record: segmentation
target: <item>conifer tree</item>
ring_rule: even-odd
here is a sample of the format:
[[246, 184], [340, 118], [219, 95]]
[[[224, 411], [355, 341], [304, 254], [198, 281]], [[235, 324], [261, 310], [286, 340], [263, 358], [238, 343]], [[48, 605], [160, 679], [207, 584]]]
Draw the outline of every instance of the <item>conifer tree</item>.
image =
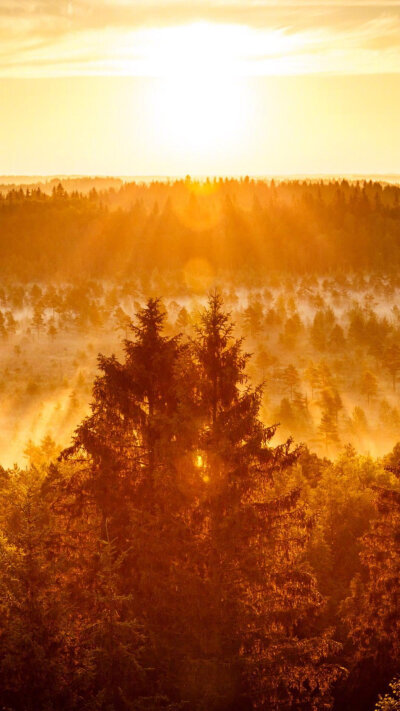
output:
[[[354, 578], [352, 586], [352, 594], [345, 603], [344, 610], [348, 626], [350, 639], [353, 643], [353, 676], [359, 688], [363, 685], [363, 692], [370, 705], [375, 700], [378, 691], [382, 692], [391, 679], [397, 674], [400, 667], [400, 600], [399, 589], [400, 567], [400, 491], [398, 486], [375, 486], [377, 517], [372, 523], [369, 531], [362, 539], [361, 561], [363, 566], [363, 572]], [[397, 444], [387, 464], [387, 469], [394, 475], [395, 479], [400, 480], [399, 449]]]
[[15, 711], [34, 711], [39, 708], [48, 711], [66, 708], [71, 700], [68, 663], [70, 631], [68, 626], [69, 612], [68, 603], [63, 597], [61, 584], [63, 569], [58, 540], [52, 515], [43, 492], [43, 476], [34, 468], [24, 472], [16, 470], [7, 474], [2, 470], [0, 492], [1, 514], [0, 554], [1, 596], [0, 609], [1, 615], [0, 638], [0, 706]]
[[[302, 560], [311, 520], [299, 502], [299, 491], [280, 486], [286, 469], [297, 460], [297, 450], [291, 451], [291, 441], [273, 448], [270, 443], [277, 427], [266, 427], [259, 418], [262, 389], [249, 387], [245, 372], [248, 355], [242, 352], [242, 341], [233, 337], [233, 326], [218, 294], [213, 294], [189, 347], [162, 334], [164, 316], [160, 302], [151, 298], [132, 325], [133, 339], [125, 341], [125, 360], [99, 357], [102, 374], [95, 381], [92, 412], [76, 430], [74, 445], [62, 455], [73, 471], [65, 478], [66, 509], [73, 515], [75, 531], [85, 540], [80, 608], [85, 609], [84, 631], [90, 623], [92, 607], [87, 601], [96, 589], [101, 589], [94, 672], [100, 708], [127, 709], [141, 702], [141, 658], [147, 658], [154, 671], [151, 679], [145, 674], [148, 708], [156, 708], [161, 697], [174, 706], [182, 702], [199, 711], [232, 711], [248, 709], [329, 709], [331, 684], [337, 670], [326, 661], [335, 647], [327, 634], [324, 638], [312, 631], [322, 601], [311, 573]], [[114, 651], [119, 648], [123, 658], [139, 672], [130, 683], [123, 664], [117, 674]], [[138, 630], [143, 630], [144, 650], [140, 649]], [[90, 664], [85, 675], [90, 682]], [[109, 635], [116, 638], [110, 648]]]
[[141, 625], [134, 616], [135, 607], [132, 603], [132, 594], [120, 593], [120, 570], [124, 556], [116, 555], [113, 544], [110, 540], [99, 541], [96, 570], [91, 586], [86, 592], [86, 608], [89, 612], [81, 637], [81, 671], [78, 688], [79, 698], [85, 699], [84, 708], [88, 711], [128, 711], [132, 706], [132, 702], [146, 695], [146, 672], [143, 665], [146, 661], [146, 642]]
[[[122, 611], [121, 624], [135, 618], [145, 627], [147, 644], [152, 666], [155, 670], [150, 697], [162, 687], [172, 698], [180, 695], [177, 677], [182, 656], [188, 653], [184, 614], [193, 574], [192, 538], [190, 534], [191, 516], [196, 498], [196, 482], [192, 482], [194, 438], [190, 423], [195, 415], [194, 400], [190, 397], [195, 381], [187, 347], [181, 345], [179, 337], [170, 338], [162, 335], [164, 313], [159, 300], [150, 299], [145, 307], [138, 312], [136, 324], [131, 324], [133, 338], [124, 340], [125, 359], [121, 362], [115, 356], [98, 358], [102, 374], [96, 379], [93, 392], [92, 412], [76, 430], [74, 445], [61, 455], [73, 463], [72, 475], [66, 480], [65, 492], [71, 500], [69, 507], [75, 517], [85, 515], [91, 529], [98, 527], [91, 547], [113, 540], [113, 550], [108, 549], [108, 557], [123, 557], [120, 566], [113, 573], [115, 599], [129, 598], [131, 602]], [[106, 696], [117, 694], [108, 687]]]
[[378, 388], [377, 385], [377, 380], [375, 376], [372, 372], [367, 370], [363, 374], [360, 383], [360, 388], [362, 393], [367, 399], [368, 405], [370, 402], [370, 400], [376, 396]]
[[110, 358], [100, 355], [98, 359], [101, 375], [96, 378], [93, 390], [92, 412], [77, 429], [73, 446], [63, 452], [63, 458], [84, 454], [83, 471], [77, 482], [80, 492], [90, 494], [99, 510], [102, 519], [101, 538], [106, 539], [105, 521], [111, 537], [116, 540], [123, 525], [124, 511], [130, 502], [145, 502], [149, 509], [157, 509], [156, 497], [164, 496], [168, 481], [161, 471], [165, 461], [170, 462], [184, 436], [185, 428], [177, 428], [178, 409], [184, 407], [179, 398], [178, 361], [183, 366], [185, 350], [178, 337], [168, 338], [161, 334], [164, 315], [159, 300], [150, 299], [146, 307], [138, 312], [138, 324], [130, 327], [135, 338], [124, 341], [125, 359], [122, 363], [113, 354]]
[[215, 681], [215, 686], [207, 689], [207, 699], [200, 708], [215, 709], [303, 709], [329, 708], [329, 689], [335, 670], [324, 662], [335, 647], [329, 639], [311, 635], [310, 621], [322, 603], [312, 575], [301, 562], [310, 522], [299, 502], [299, 492], [295, 490], [279, 495], [275, 488], [275, 479], [296, 460], [298, 450], [291, 450], [291, 441], [274, 448], [269, 444], [277, 428], [264, 426], [259, 417], [262, 388], [252, 389], [246, 381], [245, 368], [249, 356], [242, 351], [242, 341], [233, 337], [233, 325], [223, 309], [221, 297], [216, 293], [210, 297], [208, 308], [203, 314], [194, 344], [194, 350], [200, 373], [199, 384], [203, 420], [199, 441], [199, 468], [207, 489], [204, 505], [205, 589], [206, 601], [202, 622], [207, 631], [199, 648], [197, 676], [200, 685], [206, 675]]

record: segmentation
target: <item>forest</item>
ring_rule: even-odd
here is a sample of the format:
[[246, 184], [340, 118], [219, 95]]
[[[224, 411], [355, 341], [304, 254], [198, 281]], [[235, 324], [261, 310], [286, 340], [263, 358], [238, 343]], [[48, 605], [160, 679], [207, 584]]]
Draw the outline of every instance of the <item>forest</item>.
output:
[[49, 191], [37, 184], [0, 191], [0, 465], [0, 708], [7, 711], [383, 711], [400, 709], [400, 278], [400, 187], [373, 181], [219, 179], [199, 181], [188, 178], [170, 182], [130, 183], [67, 189], [58, 181]]
[[288, 272], [292, 274], [339, 272], [344, 270], [396, 272], [400, 262], [398, 235], [400, 216], [400, 186], [369, 181], [266, 181], [247, 178], [195, 181], [188, 178], [171, 182], [128, 183], [106, 190], [66, 191], [62, 184], [54, 185], [50, 196], [38, 185], [0, 192], [0, 221], [2, 236], [0, 247], [0, 272], [3, 278], [14, 277], [23, 281], [52, 278], [67, 281], [78, 276], [92, 278], [125, 278], [133, 273], [139, 276], [146, 291], [154, 280], [163, 280], [173, 288], [182, 283], [186, 265], [194, 259], [204, 260], [213, 277], [227, 280], [229, 276], [242, 285], [262, 285], [266, 272]]

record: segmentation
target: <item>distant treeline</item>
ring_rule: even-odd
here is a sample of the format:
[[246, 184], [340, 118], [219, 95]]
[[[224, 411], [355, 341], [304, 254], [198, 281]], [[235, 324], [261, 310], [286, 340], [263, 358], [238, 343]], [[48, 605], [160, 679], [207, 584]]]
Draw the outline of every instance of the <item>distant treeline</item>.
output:
[[32, 176], [0, 176], [0, 193], [5, 195], [11, 191], [27, 190], [30, 191], [38, 189], [46, 194], [51, 194], [61, 181], [64, 189], [69, 192], [78, 191], [85, 194], [94, 188], [97, 190], [119, 189], [124, 182], [122, 178], [113, 177], [63, 176], [54, 177]]
[[357, 183], [342, 181], [321, 182], [309, 181], [268, 182], [249, 179], [233, 180], [221, 179], [199, 183], [188, 178], [171, 183], [129, 184], [99, 192], [94, 188], [88, 193], [66, 192], [60, 183], [49, 196], [38, 188], [13, 190], [0, 197], [0, 269], [3, 276], [24, 279], [91, 277], [127, 276], [134, 274], [148, 280], [152, 273], [175, 279], [192, 259], [205, 260], [213, 274], [232, 273], [244, 284], [261, 279], [267, 270], [297, 273], [352, 269], [394, 271], [400, 265], [400, 187], [373, 182]]

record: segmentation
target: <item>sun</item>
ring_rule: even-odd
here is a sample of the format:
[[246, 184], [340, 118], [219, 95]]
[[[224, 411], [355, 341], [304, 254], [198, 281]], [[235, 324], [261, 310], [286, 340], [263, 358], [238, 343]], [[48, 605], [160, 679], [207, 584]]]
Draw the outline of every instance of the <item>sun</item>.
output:
[[185, 160], [184, 172], [188, 172], [191, 165], [208, 168], [214, 159], [216, 163], [221, 164], [221, 159], [234, 152], [243, 143], [250, 121], [251, 111], [247, 82], [233, 70], [237, 63], [235, 54], [238, 44], [237, 28], [216, 28], [208, 23], [196, 23], [189, 26], [171, 29], [167, 33], [160, 31], [152, 36], [152, 46], [148, 61], [154, 68], [154, 74], [158, 78], [154, 81], [150, 113], [155, 143], [164, 156], [174, 156], [174, 163]]
[[191, 77], [178, 77], [166, 81], [159, 97], [160, 103], [161, 131], [165, 138], [176, 146], [178, 145], [184, 150], [194, 150], [215, 149], [230, 142], [234, 136], [238, 136], [242, 126], [240, 106], [240, 98], [235, 92], [232, 80], [221, 77], [214, 79], [210, 75]]
[[154, 96], [154, 116], [157, 117], [158, 139], [164, 151], [177, 153], [185, 156], [189, 161], [191, 157], [209, 158], [213, 155], [220, 156], [234, 149], [246, 134], [246, 102], [243, 95], [242, 81], [227, 77], [207, 75], [165, 77], [159, 84]]

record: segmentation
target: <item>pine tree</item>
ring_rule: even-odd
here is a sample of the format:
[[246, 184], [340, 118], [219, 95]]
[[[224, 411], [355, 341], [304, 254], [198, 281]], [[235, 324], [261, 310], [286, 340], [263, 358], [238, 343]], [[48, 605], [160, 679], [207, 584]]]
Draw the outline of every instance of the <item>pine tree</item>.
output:
[[207, 632], [200, 644], [195, 677], [198, 681], [197, 697], [204, 698], [202, 709], [300, 709], [329, 708], [329, 687], [336, 670], [323, 662], [336, 646], [327, 639], [311, 635], [310, 621], [322, 604], [312, 573], [300, 562], [311, 523], [299, 502], [298, 490], [279, 495], [273, 480], [296, 460], [297, 450], [291, 451], [291, 441], [274, 448], [269, 444], [277, 428], [264, 426], [258, 417], [262, 388], [252, 389], [247, 382], [245, 372], [248, 355], [242, 352], [242, 340], [233, 338], [233, 325], [223, 309], [221, 297], [216, 293], [210, 297], [208, 308], [203, 314], [194, 344], [194, 350], [200, 373], [199, 383], [203, 422], [199, 440], [199, 468], [207, 489], [203, 510], [204, 528], [205, 603], [202, 623]]
[[400, 350], [399, 346], [395, 343], [390, 343], [384, 350], [382, 358], [382, 365], [387, 369], [391, 376], [392, 380], [393, 391], [396, 391], [397, 376], [400, 369]]
[[[151, 508], [156, 508], [156, 497], [167, 483], [159, 470], [177, 448], [176, 441], [184, 436], [184, 429], [176, 431], [177, 412], [181, 405], [178, 394], [178, 361], [184, 359], [184, 348], [180, 345], [178, 337], [170, 338], [161, 335], [164, 314], [159, 301], [150, 299], [147, 306], [138, 312], [138, 324], [131, 324], [134, 340], [125, 339], [125, 360], [121, 363], [114, 355], [110, 357], [99, 356], [98, 361], [102, 374], [96, 378], [93, 390], [92, 412], [77, 429], [73, 446], [64, 451], [63, 458], [79, 455], [79, 451], [85, 455], [86, 472], [79, 479], [78, 488], [92, 497], [102, 517], [101, 538], [106, 539], [105, 522], [107, 519], [110, 534], [114, 540], [118, 538], [119, 530], [123, 524], [121, 505], [134, 500], [144, 502]], [[160, 488], [156, 488], [156, 483], [159, 479]]]
[[[302, 561], [311, 523], [299, 500], [299, 491], [284, 488], [285, 470], [297, 459], [297, 450], [291, 451], [291, 441], [273, 448], [270, 443], [276, 428], [264, 426], [259, 417], [262, 389], [249, 387], [245, 372], [248, 356], [242, 350], [242, 341], [233, 338], [233, 326], [218, 294], [213, 295], [189, 346], [162, 334], [164, 316], [160, 302], [151, 298], [132, 325], [133, 339], [125, 341], [125, 360], [99, 357], [101, 373], [95, 382], [91, 415], [77, 428], [74, 445], [63, 454], [68, 472], [60, 475], [65, 497], [60, 510], [71, 522], [71, 534], [81, 541], [77, 549], [86, 552], [79, 558], [72, 552], [71, 589], [79, 588], [77, 604], [83, 615], [77, 635], [83, 649], [88, 649], [83, 676], [103, 709], [156, 708], [158, 703], [178, 708], [181, 702], [198, 711], [259, 709], [329, 709], [331, 683], [337, 671], [327, 661], [335, 646], [327, 634], [324, 638], [314, 632], [314, 621], [322, 604], [312, 573]], [[125, 675], [125, 661], [118, 672], [115, 661], [118, 651], [139, 673], [130, 680]], [[85, 633], [93, 616], [98, 632], [85, 647]], [[142, 673], [142, 659], [155, 671]]]
[[48, 711], [66, 708], [71, 700], [71, 691], [69, 687], [68, 662], [70, 632], [68, 623], [70, 610], [61, 592], [63, 569], [58, 540], [54, 525], [54, 518], [43, 493], [43, 475], [34, 468], [23, 472], [16, 470], [2, 477], [0, 490], [1, 510], [0, 559], [1, 585], [0, 672], [0, 707], [20, 711], [34, 711], [39, 708]]
[[291, 363], [283, 370], [282, 377], [283, 381], [290, 393], [290, 400], [294, 399], [293, 398], [293, 390], [299, 386], [300, 380], [299, 374], [296, 368]]
[[[184, 613], [195, 572], [193, 568], [191, 517], [196, 501], [196, 483], [193, 479], [195, 444], [191, 424], [195, 414], [194, 399], [191, 395], [195, 380], [187, 348], [181, 345], [179, 337], [168, 338], [162, 335], [164, 313], [159, 300], [150, 299], [146, 307], [138, 312], [136, 324], [131, 324], [133, 339], [125, 339], [125, 359], [98, 357], [102, 374], [96, 378], [93, 393], [92, 412], [76, 430], [74, 445], [63, 453], [63, 458], [72, 461], [72, 472], [65, 484], [65, 491], [71, 501], [68, 507], [75, 518], [85, 516], [94, 549], [102, 541], [113, 540], [112, 551], [108, 548], [108, 558], [122, 559], [118, 569], [113, 569], [113, 593], [116, 599], [130, 599], [124, 612], [144, 626], [148, 655], [155, 670], [147, 692], [152, 699], [161, 689], [169, 696], [178, 699], [181, 692], [179, 679], [181, 659], [188, 654]], [[94, 573], [89, 558], [83, 565], [82, 574], [89, 582]], [[106, 696], [116, 698], [117, 691], [107, 687]]]
[[[398, 485], [392, 487], [374, 486], [376, 497], [377, 518], [373, 522], [369, 531], [362, 539], [361, 561], [364, 571], [353, 580], [352, 594], [345, 603], [344, 609], [349, 631], [349, 637], [353, 644], [353, 674], [357, 684], [362, 689], [371, 705], [376, 697], [378, 691], [382, 692], [391, 679], [397, 674], [400, 667], [400, 598], [399, 589], [400, 567], [400, 491]], [[397, 446], [389, 459], [387, 469], [394, 475], [395, 479], [400, 480], [399, 452]]]
[[319, 404], [321, 408], [321, 419], [319, 427], [319, 431], [327, 449], [328, 449], [329, 444], [337, 445], [339, 443], [338, 422], [338, 416], [339, 412], [343, 407], [342, 401], [340, 395], [334, 387], [328, 387], [321, 391]]
[[377, 380], [374, 374], [368, 370], [363, 373], [360, 383], [361, 393], [366, 396], [368, 404], [370, 403], [370, 400], [376, 396], [378, 388], [377, 385]]
[[90, 588], [86, 592], [86, 604], [88, 613], [81, 640], [81, 666], [85, 673], [80, 675], [79, 696], [85, 700], [84, 711], [127, 711], [132, 708], [132, 701], [146, 695], [146, 672], [143, 664], [146, 660], [146, 642], [141, 625], [135, 618], [132, 594], [120, 593], [120, 570], [124, 559], [124, 555], [117, 555], [113, 543], [108, 539], [99, 542], [96, 568]]

